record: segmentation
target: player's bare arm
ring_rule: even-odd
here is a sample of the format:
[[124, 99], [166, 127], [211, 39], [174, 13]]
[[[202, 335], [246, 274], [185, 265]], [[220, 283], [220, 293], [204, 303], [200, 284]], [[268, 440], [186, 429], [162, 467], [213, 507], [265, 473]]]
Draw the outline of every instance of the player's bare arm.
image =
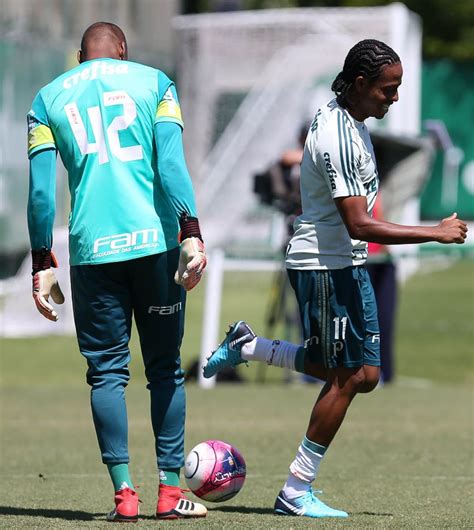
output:
[[444, 219], [437, 226], [408, 226], [396, 224], [373, 218], [367, 213], [367, 199], [363, 196], [353, 196], [334, 199], [337, 207], [351, 238], [369, 242], [384, 244], [413, 244], [433, 241], [445, 244], [455, 243], [460, 244], [464, 243], [467, 236], [467, 226], [465, 222], [457, 218], [456, 212]]

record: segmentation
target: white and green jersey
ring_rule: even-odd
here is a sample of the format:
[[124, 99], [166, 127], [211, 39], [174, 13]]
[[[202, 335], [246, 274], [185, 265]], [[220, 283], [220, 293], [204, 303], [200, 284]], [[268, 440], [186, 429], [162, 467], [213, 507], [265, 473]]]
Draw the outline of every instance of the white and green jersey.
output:
[[367, 196], [368, 211], [371, 215], [378, 189], [378, 178], [373, 148], [367, 128], [363, 122], [358, 122], [333, 99], [325, 106], [319, 109], [312, 123], [306, 140], [301, 168], [301, 186], [302, 213], [294, 222], [294, 234], [288, 246], [286, 261], [287, 268], [303, 270], [320, 269], [339, 269], [364, 263], [367, 257], [367, 243], [351, 239], [337, 208], [334, 198], [351, 196]]
[[[173, 83], [163, 72], [141, 64], [105, 58], [85, 62], [60, 76], [39, 91], [28, 115], [28, 155], [30, 159], [39, 151], [54, 149], [58, 151], [68, 173], [71, 198], [71, 211], [69, 223], [70, 265], [105, 263], [132, 259], [168, 250], [178, 245], [178, 213], [171, 206], [158, 175], [159, 166], [155, 134], [162, 122], [169, 122], [183, 126], [179, 104]], [[182, 190], [184, 207], [190, 215], [195, 215], [194, 197], [191, 186]], [[188, 176], [183, 157], [171, 170], [177, 173], [176, 166]]]

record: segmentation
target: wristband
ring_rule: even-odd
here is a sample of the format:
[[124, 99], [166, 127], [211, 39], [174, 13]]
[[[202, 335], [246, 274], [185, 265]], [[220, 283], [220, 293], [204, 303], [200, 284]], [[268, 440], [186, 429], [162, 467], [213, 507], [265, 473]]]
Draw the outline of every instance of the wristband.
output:
[[50, 249], [43, 248], [40, 250], [31, 250], [32, 260], [32, 275], [33, 275], [42, 270], [45, 270], [52, 267], [57, 267], [58, 265], [57, 261], [54, 255]]
[[190, 217], [187, 213], [183, 213], [179, 220], [180, 229], [179, 240], [181, 242], [186, 239], [191, 237], [195, 237], [203, 241], [200, 230], [198, 218], [194, 217]]

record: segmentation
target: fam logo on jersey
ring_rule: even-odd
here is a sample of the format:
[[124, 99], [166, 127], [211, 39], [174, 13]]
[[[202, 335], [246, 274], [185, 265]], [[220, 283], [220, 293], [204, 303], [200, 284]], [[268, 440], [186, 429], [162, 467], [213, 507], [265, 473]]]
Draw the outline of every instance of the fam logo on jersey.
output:
[[331, 188], [333, 191], [336, 189], [336, 185], [335, 181], [337, 174], [333, 166], [331, 160], [330, 155], [327, 151], [323, 155], [324, 158], [326, 171], [330, 181]]
[[93, 247], [93, 258], [98, 258], [111, 255], [130, 252], [147, 248], [155, 248], [158, 244], [158, 230], [154, 228], [134, 231], [134, 232], [109, 235], [95, 239]]
[[128, 64], [124, 62], [117, 64], [104, 61], [96, 61], [91, 63], [90, 67], [83, 68], [82, 70], [66, 78], [63, 82], [63, 89], [69, 89], [76, 85], [81, 81], [93, 80], [99, 77], [107, 75], [119, 75], [128, 73]]

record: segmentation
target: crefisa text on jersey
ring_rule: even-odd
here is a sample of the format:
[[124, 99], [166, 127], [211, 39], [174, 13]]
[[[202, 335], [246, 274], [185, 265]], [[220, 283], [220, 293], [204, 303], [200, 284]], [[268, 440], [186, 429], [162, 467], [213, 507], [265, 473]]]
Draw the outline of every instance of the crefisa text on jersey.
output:
[[328, 176], [330, 181], [331, 189], [334, 190], [336, 189], [335, 179], [337, 174], [333, 166], [331, 161], [330, 154], [326, 151], [323, 156], [324, 157], [326, 170]]
[[69, 89], [76, 85], [81, 81], [93, 80], [100, 76], [107, 75], [113, 75], [128, 74], [128, 64], [121, 62], [117, 64], [115, 62], [101, 61], [93, 61], [90, 67], [87, 67], [67, 78], [63, 82], [63, 89]]

